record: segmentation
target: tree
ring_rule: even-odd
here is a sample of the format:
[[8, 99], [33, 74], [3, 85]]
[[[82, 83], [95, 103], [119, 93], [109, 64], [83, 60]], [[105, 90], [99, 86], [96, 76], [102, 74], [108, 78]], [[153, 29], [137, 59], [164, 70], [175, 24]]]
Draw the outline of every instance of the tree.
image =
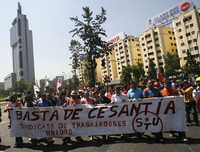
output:
[[197, 62], [195, 58], [188, 49], [187, 54], [187, 61], [184, 67], [183, 68], [187, 75], [188, 74], [192, 75], [195, 74], [200, 74], [200, 69], [199, 62]]
[[21, 81], [17, 81], [16, 84], [14, 91], [17, 92], [24, 93], [29, 91], [33, 92], [33, 85], [30, 83], [23, 80], [19, 80]]
[[131, 84], [133, 80], [132, 79], [132, 68], [129, 64], [127, 67], [122, 67], [121, 82], [122, 84], [126, 86], [127, 85]]
[[70, 43], [69, 50], [71, 51], [71, 55], [72, 55], [70, 59], [72, 59], [72, 67], [74, 75], [77, 76], [77, 73], [76, 73], [79, 66], [80, 66], [79, 61], [80, 63], [80, 52], [82, 51], [82, 47], [80, 43], [76, 40], [74, 40], [72, 39]]
[[128, 65], [127, 67], [123, 67], [122, 69], [121, 82], [122, 83], [125, 85], [128, 85], [132, 83], [133, 81], [138, 82], [140, 79], [141, 78], [143, 77], [145, 72], [144, 73], [143, 65], [141, 64], [137, 64], [139, 65], [131, 65], [133, 66]]
[[145, 71], [144, 73], [143, 64], [137, 64], [139, 65], [134, 65], [132, 66], [133, 80], [137, 82], [141, 79], [140, 78], [144, 77]]
[[103, 37], [106, 37], [106, 33], [104, 29], [102, 28], [102, 24], [105, 23], [106, 19], [106, 12], [104, 8], [101, 8], [101, 12], [99, 15], [93, 16], [93, 12], [91, 11], [89, 7], [83, 7], [83, 11], [82, 20], [81, 20], [77, 17], [72, 17], [70, 18], [73, 23], [74, 21], [75, 27], [70, 33], [73, 33], [73, 37], [75, 36], [83, 42], [84, 50], [82, 50], [86, 53], [88, 62], [89, 64], [89, 69], [87, 69], [91, 71], [89, 73], [90, 81], [90, 85], [93, 86], [95, 85], [96, 81], [96, 75], [95, 71], [96, 67], [96, 58], [102, 57], [107, 54], [112, 50], [110, 50], [106, 41], [102, 40]]
[[148, 74], [148, 78], [151, 79], [156, 79], [157, 77], [157, 72], [156, 65], [151, 58], [150, 60], [149, 58], [149, 63]]
[[179, 58], [177, 54], [168, 53], [164, 55], [165, 65], [165, 74], [167, 77], [175, 75], [177, 75], [177, 71], [180, 69], [180, 65]]

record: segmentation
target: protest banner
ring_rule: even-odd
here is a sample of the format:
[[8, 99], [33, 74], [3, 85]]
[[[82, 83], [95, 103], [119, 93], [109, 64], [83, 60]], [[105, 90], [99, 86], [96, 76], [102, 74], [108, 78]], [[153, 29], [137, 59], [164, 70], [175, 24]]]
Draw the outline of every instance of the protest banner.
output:
[[79, 105], [64, 107], [52, 107], [40, 108], [42, 107], [19, 108], [13, 109], [11, 113], [11, 136], [18, 136], [35, 138], [54, 137], [80, 136], [91, 135], [100, 135], [121, 134], [125, 134], [139, 132], [153, 132], [182, 131], [186, 131], [185, 113], [184, 98], [182, 97], [165, 97], [163, 98], [150, 98], [136, 101], [132, 102], [126, 102], [122, 104], [96, 105], [98, 106], [86, 105]]

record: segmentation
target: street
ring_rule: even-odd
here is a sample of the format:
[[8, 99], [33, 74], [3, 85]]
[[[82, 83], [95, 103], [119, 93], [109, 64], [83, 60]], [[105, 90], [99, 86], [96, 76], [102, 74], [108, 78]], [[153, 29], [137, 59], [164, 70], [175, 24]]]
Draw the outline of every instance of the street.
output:
[[68, 145], [62, 145], [62, 140], [60, 139], [55, 139], [55, 143], [51, 146], [47, 146], [47, 144], [46, 143], [42, 143], [34, 147], [31, 145], [27, 138], [25, 139], [24, 140], [24, 144], [22, 148], [16, 148], [14, 144], [14, 138], [10, 137], [9, 133], [8, 124], [7, 113], [2, 113], [2, 121], [0, 125], [0, 134], [2, 138], [2, 142], [0, 146], [0, 151], [16, 151], [23, 152], [42, 151], [58, 151], [81, 152], [91, 152], [91, 151], [110, 152], [156, 152], [154, 151], [161, 152], [199, 152], [200, 146], [200, 127], [196, 127], [194, 126], [190, 127], [188, 132], [187, 133], [188, 139], [189, 137], [189, 142], [185, 143], [180, 142], [175, 139], [176, 138], [170, 137], [169, 138], [169, 134], [165, 134], [166, 142], [164, 143], [155, 143], [154, 139], [149, 136], [145, 136], [144, 138], [140, 139], [133, 137], [128, 138], [126, 141], [121, 139], [119, 136], [112, 136], [110, 140], [106, 142], [106, 141], [101, 140], [89, 141], [88, 137], [84, 137], [85, 142], [81, 143], [73, 142]]

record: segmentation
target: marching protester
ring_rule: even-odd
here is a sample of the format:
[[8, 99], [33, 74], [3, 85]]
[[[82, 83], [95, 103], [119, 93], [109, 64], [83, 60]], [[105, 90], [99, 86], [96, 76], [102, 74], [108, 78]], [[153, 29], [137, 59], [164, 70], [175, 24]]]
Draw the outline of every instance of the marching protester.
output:
[[[12, 124], [11, 119], [11, 110], [13, 110], [13, 108], [20, 107], [18, 108], [22, 107], [21, 99], [17, 99], [17, 95], [13, 95], [12, 97], [11, 95], [10, 101], [7, 105], [5, 110], [4, 111], [4, 112], [8, 112], [8, 117], [10, 121], [9, 124], [8, 128], [12, 127], [14, 126], [11, 126], [15, 124]], [[22, 147], [23, 143], [23, 138], [21, 137], [15, 137], [15, 146], [18, 147]]]
[[143, 93], [142, 89], [138, 87], [136, 82], [133, 82], [131, 85], [131, 87], [128, 91], [128, 98], [133, 100], [130, 101], [137, 101], [138, 99], [142, 99], [143, 97]]
[[[168, 81], [167, 80], [164, 84], [164, 88], [159, 92], [161, 92], [161, 96], [163, 97], [172, 96], [177, 96], [178, 94], [178, 92], [175, 88], [175, 86], [171, 86], [173, 85]], [[176, 134], [177, 133], [178, 133], [178, 137], [181, 141], [185, 142], [189, 140], [186, 138], [186, 134], [185, 132], [171, 131], [170, 134], [171, 132], [170, 136], [174, 136], [177, 137]]]
[[[71, 106], [75, 106], [81, 104], [81, 100], [80, 96], [77, 91], [73, 90], [72, 91], [70, 97], [67, 102], [66, 101], [63, 105], [63, 107], [67, 107], [68, 105]], [[69, 137], [65, 137], [63, 140], [63, 145], [67, 144], [67, 143], [71, 142], [71, 138]], [[76, 136], [78, 137], [75, 137], [76, 141], [81, 142], [83, 142], [83, 140], [80, 136]]]
[[[50, 101], [47, 99], [47, 95], [46, 94], [42, 94], [41, 99], [42, 99], [39, 103], [38, 101], [38, 106], [41, 107], [48, 107], [52, 105]], [[53, 138], [49, 137], [50, 138], [43, 139], [50, 145], [54, 143], [54, 142]]]
[[116, 87], [115, 90], [115, 94], [112, 95], [111, 99], [111, 103], [120, 103], [127, 102], [128, 101], [128, 97], [124, 95], [122, 95], [121, 90], [121, 88], [120, 87]]
[[[182, 83], [179, 84], [173, 81], [173, 87], [171, 82], [166, 79], [165, 83], [157, 81], [150, 80], [145, 84], [144, 82], [142, 83], [133, 82], [127, 92], [127, 88], [123, 90], [119, 87], [115, 87], [115, 91], [113, 93], [113, 89], [110, 88], [108, 92], [105, 93], [105, 87], [95, 87], [97, 88], [84, 87], [84, 89], [78, 91], [72, 90], [73, 91], [67, 90], [63, 90], [58, 93], [51, 92], [49, 93], [47, 92], [43, 94], [38, 93], [38, 97], [36, 99], [29, 91], [25, 98], [25, 105], [28, 107], [32, 107], [36, 106], [41, 107], [60, 106], [67, 107], [76, 107], [76, 105], [82, 104], [91, 105], [96, 108], [97, 104], [122, 104], [128, 101], [134, 102], [138, 102], [135, 104], [140, 104], [138, 101], [143, 101], [139, 99], [145, 98], [164, 97], [184, 95], [185, 97], [185, 106], [187, 122], [191, 123], [190, 115], [193, 114], [193, 120], [197, 126], [198, 124], [198, 117], [196, 109], [199, 104], [200, 100], [200, 79], [196, 79], [197, 88], [194, 88], [189, 82], [185, 81], [182, 86]], [[23, 102], [18, 99], [17, 101], [17, 96], [13, 96], [11, 99], [11, 103], [7, 106], [6, 111], [10, 112], [14, 107], [21, 107]], [[163, 142], [164, 140], [162, 132], [153, 132], [152, 134], [154, 135], [157, 142]], [[177, 132], [171, 132], [173, 135], [178, 134], [178, 137], [183, 141], [187, 141], [185, 132], [181, 132], [175, 131]], [[23, 141], [22, 137], [16, 137], [16, 146], [22, 145]], [[63, 140], [63, 144], [67, 144], [71, 142], [72, 137], [65, 137]], [[54, 142], [53, 138], [45, 138], [46, 142], [49, 144], [53, 144]], [[75, 138], [77, 142], [83, 142], [83, 138], [79, 136]], [[33, 144], [43, 140], [31, 139], [31, 141]], [[103, 141], [107, 140], [109, 136], [103, 134]], [[136, 133], [136, 136], [141, 137], [144, 133]], [[121, 137], [124, 139], [128, 137], [124, 133]], [[91, 136], [91, 140], [94, 140], [94, 136]], [[114, 108], [112, 112], [115, 113]], [[69, 92], [67, 95], [67, 91]]]
[[199, 77], [197, 78], [196, 79], [196, 85], [197, 85], [195, 89], [193, 89], [193, 98], [195, 99], [198, 111], [200, 114], [200, 77]]
[[[154, 84], [153, 86], [154, 82], [153, 80], [149, 80], [147, 83], [147, 88], [144, 89], [143, 94], [144, 98], [160, 97], [161, 97], [161, 95], [159, 89], [155, 87], [154, 88]], [[155, 132], [157, 133], [151, 133], [154, 135], [157, 142], [164, 142], [164, 140], [162, 132], [157, 132], [159, 133]]]
[[191, 115], [192, 113], [193, 117], [193, 120], [197, 126], [198, 125], [199, 125], [198, 119], [198, 115], [197, 110], [196, 103], [193, 97], [193, 88], [191, 84], [187, 81], [185, 81], [184, 84], [183, 92], [185, 97], [185, 100], [184, 100], [186, 108], [186, 119], [189, 126], [192, 123], [191, 118], [190, 114]]

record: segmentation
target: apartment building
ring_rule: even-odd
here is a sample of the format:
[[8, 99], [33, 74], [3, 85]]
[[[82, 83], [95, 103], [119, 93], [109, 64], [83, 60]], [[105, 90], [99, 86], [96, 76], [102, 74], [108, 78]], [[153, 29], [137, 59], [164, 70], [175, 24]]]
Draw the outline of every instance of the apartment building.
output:
[[196, 9], [194, 6], [194, 8], [190, 10], [183, 13], [179, 16], [173, 20], [173, 26], [175, 34], [178, 52], [178, 53], [180, 60], [180, 64], [182, 68], [187, 62], [187, 54], [188, 50], [191, 54], [191, 55], [195, 57], [196, 61], [200, 61], [200, 9]]
[[109, 77], [111, 82], [117, 81], [120, 80], [120, 79], [122, 72], [123, 67], [125, 67], [129, 65], [136, 65], [140, 63], [142, 63], [142, 56], [140, 48], [139, 38], [135, 37], [131, 35], [128, 35], [124, 33], [120, 33], [109, 40], [110, 46], [112, 49], [112, 50], [111, 54], [102, 59], [100, 59], [105, 61], [105, 65], [101, 66], [102, 80], [107, 76]]
[[159, 27], [154, 27], [150, 28], [140, 35], [139, 39], [140, 41], [141, 50], [143, 55], [143, 62], [145, 73], [147, 74], [149, 66], [149, 61], [151, 60], [156, 64], [156, 68], [161, 67], [165, 68], [165, 64], [164, 55], [167, 53], [176, 53], [177, 51], [176, 41], [175, 38], [173, 28], [172, 28], [165, 26], [157, 26]]

